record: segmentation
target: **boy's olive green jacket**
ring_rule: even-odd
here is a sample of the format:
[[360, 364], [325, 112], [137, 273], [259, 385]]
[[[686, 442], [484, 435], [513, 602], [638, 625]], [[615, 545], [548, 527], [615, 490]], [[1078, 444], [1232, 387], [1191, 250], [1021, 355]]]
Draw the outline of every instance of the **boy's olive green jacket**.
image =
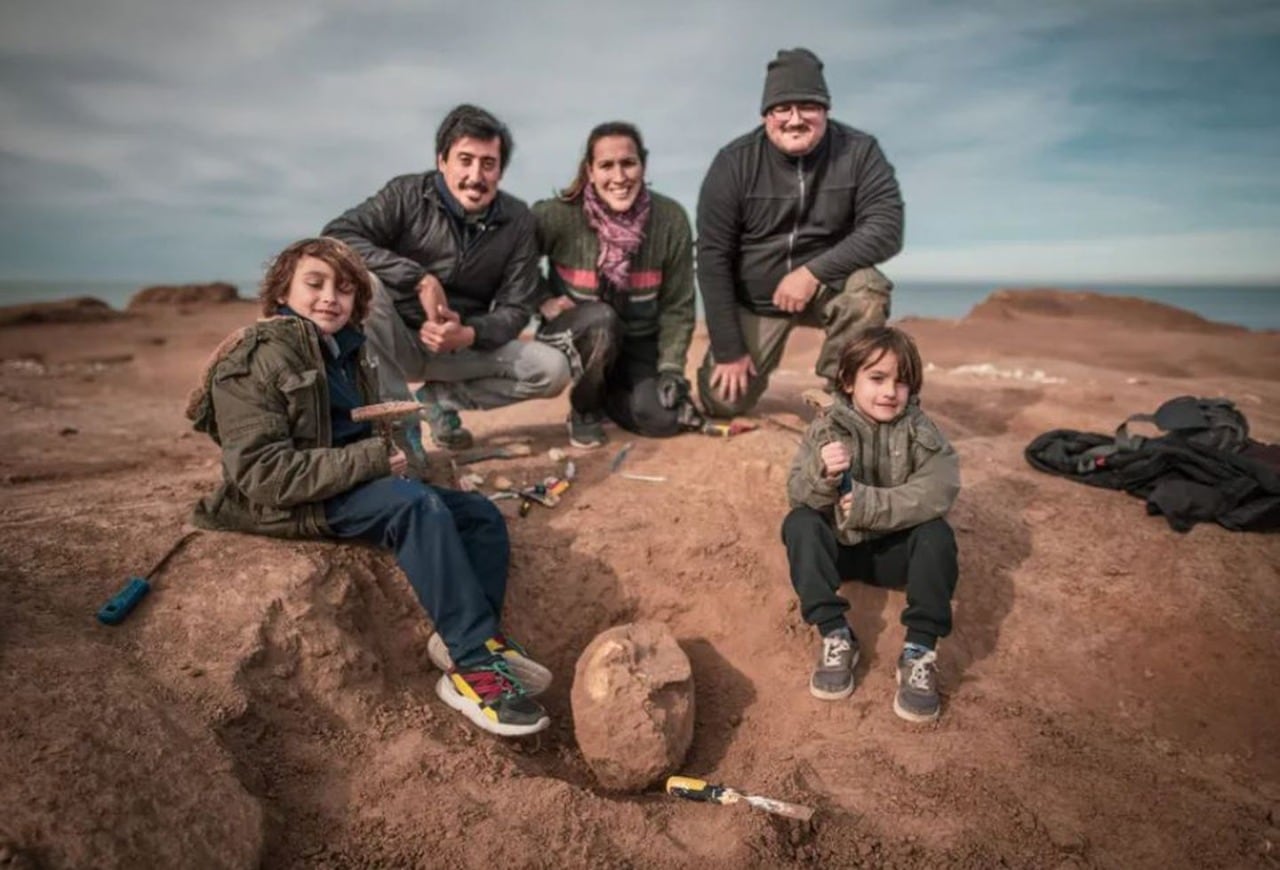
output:
[[[212, 355], [201, 384], [192, 393], [186, 411], [196, 430], [207, 433], [222, 448], [223, 484], [196, 505], [193, 520], [199, 527], [243, 531], [286, 537], [328, 536], [322, 501], [362, 483], [391, 473], [388, 453], [381, 439], [371, 438], [333, 448], [327, 378], [318, 336], [311, 322], [299, 317], [273, 317], [244, 328], [227, 337]], [[368, 404], [377, 401], [376, 381], [365, 353], [360, 351], [359, 392]]]
[[[789, 473], [788, 494], [792, 508], [803, 505], [822, 511], [832, 520], [840, 543], [851, 546], [892, 532], [912, 527], [947, 514], [960, 489], [959, 457], [937, 427], [919, 407], [917, 396], [911, 398], [905, 411], [888, 424], [870, 420], [855, 409], [844, 395], [836, 396], [833, 406], [810, 424]], [[851, 455], [852, 507], [846, 515], [838, 509], [840, 477], [826, 478], [820, 452], [822, 446], [835, 440], [844, 443]]]

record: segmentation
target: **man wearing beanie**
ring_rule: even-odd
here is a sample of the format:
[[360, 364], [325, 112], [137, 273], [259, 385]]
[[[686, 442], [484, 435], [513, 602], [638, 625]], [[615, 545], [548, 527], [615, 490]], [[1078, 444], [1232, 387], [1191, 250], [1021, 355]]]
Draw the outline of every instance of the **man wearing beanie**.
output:
[[904, 207], [894, 172], [873, 136], [828, 118], [831, 100], [820, 59], [806, 48], [783, 50], [768, 64], [761, 105], [762, 125], [729, 143], [715, 157], [702, 184], [697, 211], [697, 272], [711, 342], [698, 373], [699, 393], [708, 415], [725, 418], [750, 410], [767, 388], [769, 376], [781, 359], [789, 333], [794, 325], [822, 328], [826, 335], [815, 370], [834, 384], [840, 348], [865, 328], [885, 324], [892, 285], [875, 267], [901, 251]]

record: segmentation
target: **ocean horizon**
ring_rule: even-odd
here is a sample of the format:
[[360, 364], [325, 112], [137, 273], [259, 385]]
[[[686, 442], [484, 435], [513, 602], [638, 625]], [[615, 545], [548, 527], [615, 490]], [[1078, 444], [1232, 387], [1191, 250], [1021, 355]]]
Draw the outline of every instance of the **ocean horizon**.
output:
[[[902, 279], [896, 281], [892, 299], [892, 317], [962, 318], [976, 305], [996, 290], [1014, 288], [1047, 288], [1142, 298], [1191, 311], [1213, 321], [1237, 325], [1254, 330], [1280, 330], [1280, 284], [1210, 284], [1106, 283], [1034, 281], [951, 281]], [[148, 283], [120, 281], [42, 281], [0, 280], [0, 305], [12, 305], [87, 296], [99, 299], [114, 308], [123, 310], [132, 296]], [[242, 297], [252, 298], [258, 283], [254, 280], [227, 281], [237, 286]], [[697, 309], [701, 318], [701, 299]]]

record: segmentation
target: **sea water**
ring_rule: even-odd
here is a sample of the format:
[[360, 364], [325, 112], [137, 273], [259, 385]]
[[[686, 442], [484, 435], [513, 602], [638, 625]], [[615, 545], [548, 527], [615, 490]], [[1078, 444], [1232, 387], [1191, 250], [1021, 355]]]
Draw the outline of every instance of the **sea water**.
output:
[[[896, 281], [892, 301], [892, 313], [895, 318], [910, 316], [953, 319], [962, 317], [994, 291], [1003, 287], [1050, 287], [1071, 291], [1089, 291], [1109, 295], [1134, 296], [1192, 311], [1210, 320], [1239, 325], [1255, 330], [1280, 329], [1280, 285], [1170, 285], [1148, 284], [1080, 284], [1067, 282], [959, 281], [915, 281], [907, 279]], [[0, 305], [47, 301], [78, 296], [95, 297], [118, 309], [123, 309], [130, 297], [142, 287], [136, 282], [54, 281], [0, 281]], [[230, 281], [238, 287], [242, 297], [252, 297], [256, 292], [256, 280]]]

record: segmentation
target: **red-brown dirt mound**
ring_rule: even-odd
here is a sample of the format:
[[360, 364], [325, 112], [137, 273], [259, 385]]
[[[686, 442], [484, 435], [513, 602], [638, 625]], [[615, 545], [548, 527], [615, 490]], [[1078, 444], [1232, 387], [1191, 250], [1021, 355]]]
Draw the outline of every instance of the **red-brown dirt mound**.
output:
[[0, 327], [26, 326], [35, 324], [100, 322], [120, 319], [126, 315], [111, 308], [107, 303], [93, 297], [78, 297], [69, 299], [47, 302], [22, 304], [0, 307]]
[[143, 288], [133, 295], [128, 302], [127, 309], [132, 310], [147, 306], [166, 305], [171, 306], [201, 304], [213, 304], [240, 301], [236, 286], [223, 282], [215, 282], [210, 284], [159, 285]]
[[1104, 320], [1114, 325], [1151, 330], [1239, 333], [1248, 331], [1242, 327], [1211, 321], [1187, 310], [1141, 298], [1080, 291], [1076, 292], [1048, 289], [1002, 289], [994, 292], [970, 311], [966, 320], [1010, 320], [1026, 315], [1062, 318], [1066, 317]]
[[[799, 329], [757, 412], [760, 430], [725, 440], [693, 434], [655, 442], [612, 429], [607, 449], [570, 452], [578, 475], [558, 506], [520, 514], [503, 501], [514, 545], [505, 627], [557, 674], [545, 700], [554, 724], [535, 740], [506, 741], [481, 734], [436, 698], [425, 641], [430, 626], [390, 555], [367, 546], [204, 532], [171, 562], [139, 609], [120, 627], [98, 625], [93, 614], [131, 575], [145, 570], [179, 533], [195, 499], [213, 487], [221, 469], [215, 445], [189, 431], [180, 409], [212, 346], [257, 314], [250, 304], [211, 306], [190, 318], [162, 306], [108, 323], [37, 324], [0, 332], [0, 358], [42, 358], [41, 366], [0, 366], [0, 597], [0, 862], [37, 866], [420, 867], [1272, 867], [1280, 831], [1280, 674], [1271, 665], [1280, 628], [1280, 539], [1202, 525], [1180, 536], [1131, 497], [1036, 473], [1021, 458], [1026, 442], [1051, 427], [1102, 431], [1179, 393], [1235, 397], [1259, 440], [1280, 440], [1280, 335], [1224, 335], [1111, 328], [1091, 318], [910, 322], [928, 368], [922, 402], [960, 452], [964, 487], [951, 516], [961, 560], [954, 632], [939, 645], [944, 711], [936, 726], [910, 727], [891, 712], [904, 593], [855, 583], [844, 586], [862, 653], [854, 696], [842, 703], [820, 703], [806, 692], [817, 639], [797, 615], [778, 529], [787, 510], [783, 483], [807, 411], [798, 393], [816, 384], [814, 332]], [[601, 791], [574, 740], [570, 693], [575, 664], [590, 640], [609, 627], [641, 620], [667, 625], [689, 659], [697, 694], [693, 737], [682, 773], [817, 808], [810, 824], [748, 810]], [[481, 441], [531, 437], [533, 456], [466, 467], [526, 483], [557, 471], [547, 449], [565, 446], [566, 397], [462, 416]], [[631, 441], [625, 469], [665, 481], [630, 480], [610, 471], [611, 459]], [[697, 336], [691, 368], [707, 344]]]

